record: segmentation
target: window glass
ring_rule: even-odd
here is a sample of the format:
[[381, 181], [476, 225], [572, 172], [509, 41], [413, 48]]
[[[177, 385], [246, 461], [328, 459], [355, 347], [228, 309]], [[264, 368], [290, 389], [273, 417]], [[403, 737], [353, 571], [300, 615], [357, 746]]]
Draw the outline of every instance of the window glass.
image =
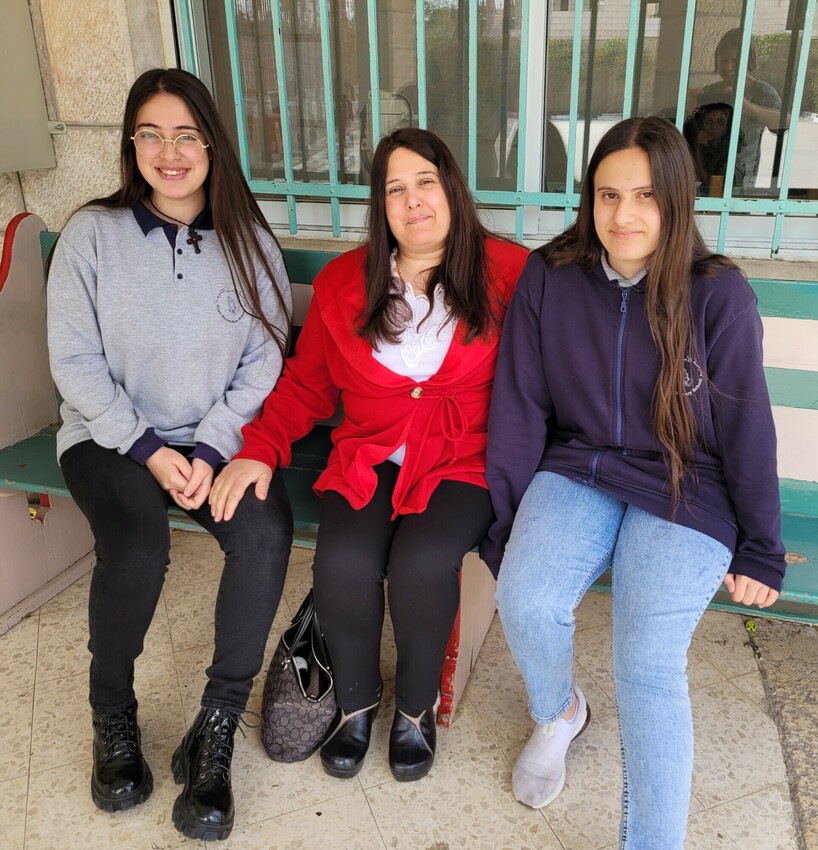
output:
[[[812, 32], [809, 62], [800, 102], [794, 103], [805, 7], [803, 0], [772, 3], [756, 3], [731, 190], [733, 196], [764, 197], [779, 193], [787, 141], [795, 135], [789, 197], [817, 197], [818, 179], [812, 152], [818, 147], [818, 48]], [[631, 92], [626, 93], [630, 0], [591, 0], [583, 12], [575, 152], [571, 165], [575, 191], [579, 188], [599, 137], [622, 116], [626, 99], [633, 115], [661, 114], [676, 122], [687, 3], [640, 2]], [[687, 86], [681, 119], [697, 168], [700, 195], [718, 197], [724, 193], [732, 127], [737, 58], [741, 45], [742, 0], [702, 0], [697, 4]], [[474, 0], [477, 4], [477, 59], [476, 168], [478, 189], [516, 190], [522, 0]], [[340, 182], [367, 184], [374, 147], [367, 0], [329, 0], [329, 70], [332, 82], [335, 153]], [[319, 0], [277, 0], [280, 6], [293, 174], [297, 181], [323, 181], [330, 179]], [[284, 149], [270, 0], [235, 0], [242, 96], [252, 178], [281, 179], [284, 175]], [[470, 0], [425, 0], [424, 8], [428, 126], [446, 140], [465, 172], [468, 168]], [[550, 192], [565, 192], [568, 150], [574, 3], [555, 0], [545, 6], [545, 77], [542, 104], [528, 110], [529, 139], [542, 140], [542, 160], [527, 155], [527, 167], [539, 166], [539, 175], [528, 175], [524, 185]], [[418, 123], [417, 0], [378, 0], [377, 28], [381, 133]], [[237, 135], [224, 3], [208, 0], [205, 4], [215, 95], [231, 131]], [[542, 41], [534, 40], [528, 50], [542, 56]]]

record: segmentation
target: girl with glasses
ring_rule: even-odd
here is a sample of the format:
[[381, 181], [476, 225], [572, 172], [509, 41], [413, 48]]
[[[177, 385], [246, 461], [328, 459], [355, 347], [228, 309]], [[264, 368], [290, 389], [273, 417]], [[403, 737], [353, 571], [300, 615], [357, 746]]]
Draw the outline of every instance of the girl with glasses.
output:
[[487, 476], [497, 517], [483, 553], [489, 564], [500, 568], [497, 593], [499, 611], [509, 646], [526, 682], [535, 730], [513, 767], [512, 784], [516, 799], [536, 809], [549, 805], [564, 787], [568, 746], [586, 728], [591, 711], [573, 676], [574, 612], [586, 591], [605, 569], [612, 567], [613, 669], [624, 762], [620, 846], [624, 850], [683, 850], [693, 762], [693, 734], [685, 658], [695, 627], [723, 580], [734, 601], [766, 608], [777, 599], [784, 571], [774, 427], [762, 364], [762, 330], [753, 290], [731, 260], [708, 252], [694, 221], [695, 172], [686, 142], [673, 125], [660, 117], [631, 118], [611, 128], [599, 142], [588, 168], [575, 225], [532, 254], [519, 281], [504, 327], [490, 415]]
[[133, 671], [160, 595], [169, 559], [168, 505], [174, 503], [214, 536], [226, 555], [215, 610], [215, 646], [199, 713], [172, 758], [173, 778], [184, 786], [173, 808], [173, 822], [182, 833], [193, 839], [224, 839], [231, 833], [234, 815], [230, 776], [234, 734], [258, 670], [283, 586], [292, 536], [292, 514], [280, 475], [275, 476], [264, 500], [251, 495], [240, 503], [230, 522], [215, 523], [207, 503], [211, 485], [241, 445], [241, 427], [253, 418], [278, 378], [288, 343], [291, 302], [290, 287], [278, 245], [250, 191], [209, 92], [199, 80], [185, 71], [155, 69], [142, 74], [132, 86], [125, 108], [120, 156], [121, 185], [112, 195], [89, 202], [72, 216], [54, 250], [48, 282], [49, 345], [53, 377], [62, 396], [62, 426], [57, 437], [59, 461], [69, 490], [91, 524], [97, 556], [89, 599], [90, 697], [93, 722], [92, 799], [100, 809], [113, 813], [145, 802], [153, 787], [152, 773], [142, 754]]

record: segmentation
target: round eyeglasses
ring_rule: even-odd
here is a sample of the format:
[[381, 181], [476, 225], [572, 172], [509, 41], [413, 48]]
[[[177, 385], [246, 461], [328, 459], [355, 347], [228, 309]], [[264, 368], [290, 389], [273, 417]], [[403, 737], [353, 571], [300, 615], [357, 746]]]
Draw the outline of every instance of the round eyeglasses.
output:
[[136, 132], [131, 138], [138, 152], [149, 159], [161, 155], [164, 149], [165, 143], [171, 143], [179, 156], [190, 161], [196, 161], [201, 158], [205, 150], [209, 145], [204, 143], [197, 137], [189, 133], [182, 133], [174, 139], [165, 139], [155, 132], [148, 129], [143, 129]]

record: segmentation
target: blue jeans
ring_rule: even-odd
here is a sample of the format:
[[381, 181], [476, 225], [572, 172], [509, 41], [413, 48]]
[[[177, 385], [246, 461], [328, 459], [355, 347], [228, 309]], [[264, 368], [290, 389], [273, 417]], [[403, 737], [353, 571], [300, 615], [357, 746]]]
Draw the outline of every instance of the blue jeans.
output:
[[615, 498], [594, 487], [548, 472], [537, 472], [522, 499], [502, 565], [497, 588], [498, 607], [507, 641], [528, 688], [530, 713], [537, 723], [553, 722], [570, 707], [573, 660], [574, 611], [592, 582], [612, 564], [613, 665], [623, 762], [621, 850], [683, 850], [693, 762], [693, 728], [686, 673], [687, 651], [695, 628], [730, 565], [732, 554], [724, 545], [699, 532], [656, 517]]

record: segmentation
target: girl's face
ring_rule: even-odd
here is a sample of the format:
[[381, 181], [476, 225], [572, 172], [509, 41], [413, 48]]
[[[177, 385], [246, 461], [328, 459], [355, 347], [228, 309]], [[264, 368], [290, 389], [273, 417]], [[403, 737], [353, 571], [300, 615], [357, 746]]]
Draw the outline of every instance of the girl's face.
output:
[[142, 130], [151, 131], [166, 140], [158, 156], [147, 157], [136, 148], [136, 161], [140, 172], [152, 190], [151, 198], [160, 210], [178, 218], [197, 214], [204, 207], [206, 200], [204, 185], [210, 166], [209, 151], [205, 148], [197, 158], [198, 148], [189, 138], [180, 140], [179, 148], [191, 152], [190, 158], [179, 153], [172, 142], [180, 136], [193, 136], [206, 143], [204, 136], [186, 103], [178, 96], [167, 93], [159, 93], [147, 100], [137, 112], [134, 134]]
[[418, 154], [406, 148], [398, 148], [390, 154], [387, 164], [385, 209], [387, 221], [402, 254], [431, 256], [442, 253], [447, 242], [451, 221], [450, 206], [436, 166]]
[[643, 269], [658, 246], [661, 233], [661, 215], [654, 195], [649, 156], [640, 148], [630, 148], [607, 155], [598, 166], [594, 180], [594, 220], [596, 232], [607, 254], [607, 260], [611, 267], [625, 278], [630, 279]]

